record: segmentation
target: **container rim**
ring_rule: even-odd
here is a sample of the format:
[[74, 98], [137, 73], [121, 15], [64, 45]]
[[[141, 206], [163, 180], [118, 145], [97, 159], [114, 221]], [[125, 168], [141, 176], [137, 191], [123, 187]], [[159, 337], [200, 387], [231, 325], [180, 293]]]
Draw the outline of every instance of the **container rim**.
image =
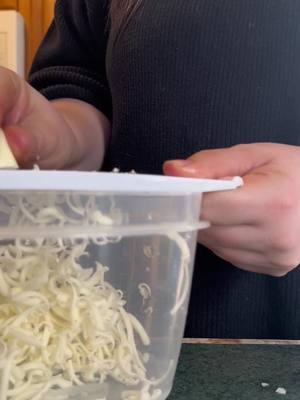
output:
[[13, 226], [0, 228], [0, 240], [27, 239], [36, 239], [40, 238], [55, 239], [87, 239], [128, 237], [158, 235], [164, 235], [171, 232], [186, 233], [208, 228], [210, 224], [208, 221], [201, 221], [189, 222], [158, 223], [136, 225], [105, 226], [107, 225], [93, 226], [87, 226], [83, 225], [77, 226], [67, 226], [63, 227], [57, 226]]
[[157, 175], [151, 175], [128, 173], [96, 172], [62, 171], [50, 171], [32, 170], [26, 171], [16, 170], [0, 170], [0, 191], [43, 191], [88, 192], [103, 194], [107, 193], [112, 194], [137, 195], [151, 195], [156, 196], [163, 195], [176, 196], [228, 190], [232, 190], [242, 186], [243, 180], [239, 177], [235, 177], [231, 180], [198, 179], [169, 177]]

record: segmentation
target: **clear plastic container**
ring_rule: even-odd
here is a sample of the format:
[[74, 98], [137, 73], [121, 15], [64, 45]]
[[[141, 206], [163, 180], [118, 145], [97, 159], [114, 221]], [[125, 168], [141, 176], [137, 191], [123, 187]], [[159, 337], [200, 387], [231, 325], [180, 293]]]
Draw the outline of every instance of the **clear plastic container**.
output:
[[202, 192], [233, 189], [241, 185], [241, 180], [221, 181], [181, 179], [124, 174], [82, 173], [74, 172], [9, 171], [0, 173], [0, 376], [0, 400], [58, 399], [117, 400], [165, 400], [170, 393], [178, 360], [187, 312], [193, 269], [197, 230], [208, 226], [207, 222], [199, 221]]

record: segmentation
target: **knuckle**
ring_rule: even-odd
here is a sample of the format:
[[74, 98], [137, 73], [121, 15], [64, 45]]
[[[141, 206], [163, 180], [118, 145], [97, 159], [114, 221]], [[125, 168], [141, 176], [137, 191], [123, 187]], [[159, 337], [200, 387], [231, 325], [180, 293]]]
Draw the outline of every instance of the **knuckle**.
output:
[[241, 143], [243, 144], [237, 144], [232, 146], [231, 149], [234, 150], [247, 150], [248, 147], [249, 149], [249, 144], [245, 144]]
[[188, 160], [194, 162], [198, 162], [200, 158], [201, 159], [205, 157], [210, 154], [212, 150], [204, 150], [197, 152], [191, 155], [188, 159]]

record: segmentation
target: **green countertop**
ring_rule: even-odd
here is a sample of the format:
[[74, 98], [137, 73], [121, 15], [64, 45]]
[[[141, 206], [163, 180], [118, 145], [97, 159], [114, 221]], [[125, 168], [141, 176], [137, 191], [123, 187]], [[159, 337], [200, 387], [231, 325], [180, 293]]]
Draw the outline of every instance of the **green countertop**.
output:
[[[300, 400], [300, 346], [258, 345], [229, 345], [185, 344], [183, 346], [173, 391], [168, 400], [277, 400]], [[283, 396], [274, 392], [279, 386], [287, 389], [287, 394]], [[261, 387], [262, 381], [271, 385], [265, 388]]]

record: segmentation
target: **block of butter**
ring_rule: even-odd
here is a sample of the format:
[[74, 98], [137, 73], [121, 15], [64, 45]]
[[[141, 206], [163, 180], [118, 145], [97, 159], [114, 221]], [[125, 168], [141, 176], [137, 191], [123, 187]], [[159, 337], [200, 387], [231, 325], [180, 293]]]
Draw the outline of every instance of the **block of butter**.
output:
[[0, 169], [18, 169], [19, 167], [17, 162], [10, 148], [6, 139], [6, 137], [2, 129], [0, 127]]

